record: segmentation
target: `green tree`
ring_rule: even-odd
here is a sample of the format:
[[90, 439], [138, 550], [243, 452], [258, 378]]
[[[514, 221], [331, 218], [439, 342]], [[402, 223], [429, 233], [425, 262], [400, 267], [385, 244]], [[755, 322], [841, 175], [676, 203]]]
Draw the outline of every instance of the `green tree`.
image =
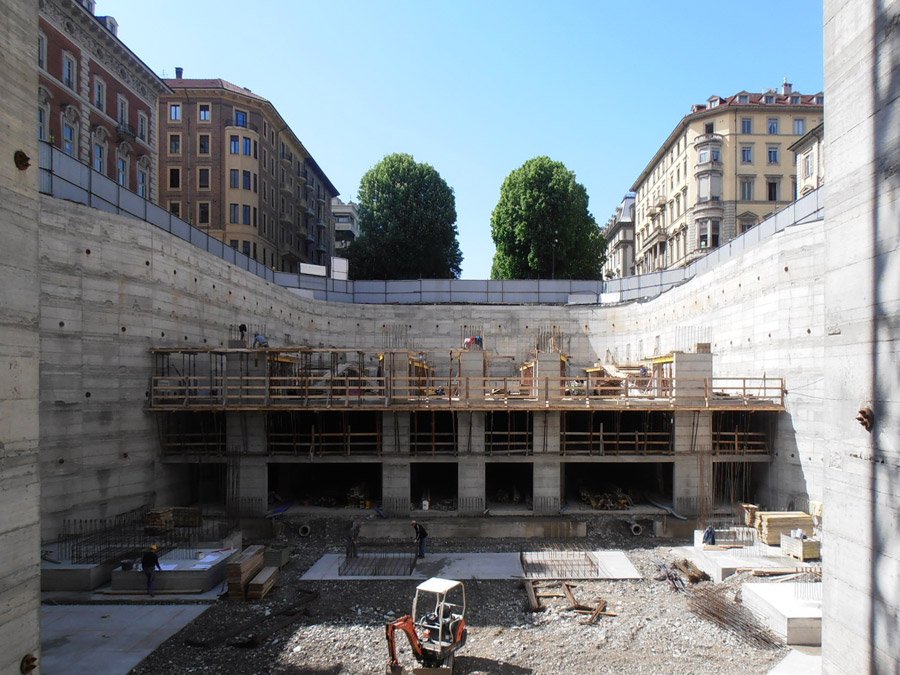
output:
[[355, 279], [459, 278], [462, 256], [457, 239], [455, 200], [453, 191], [432, 166], [416, 162], [409, 154], [390, 154], [361, 177], [358, 199], [360, 216], [360, 235], [349, 247], [348, 254], [351, 276]]
[[491, 233], [496, 248], [491, 271], [491, 279], [531, 279], [535, 278], [588, 279], [601, 279], [606, 255], [606, 241], [588, 209], [588, 193], [564, 164], [542, 155], [527, 161], [519, 168], [512, 171], [502, 183], [500, 198], [491, 217]]

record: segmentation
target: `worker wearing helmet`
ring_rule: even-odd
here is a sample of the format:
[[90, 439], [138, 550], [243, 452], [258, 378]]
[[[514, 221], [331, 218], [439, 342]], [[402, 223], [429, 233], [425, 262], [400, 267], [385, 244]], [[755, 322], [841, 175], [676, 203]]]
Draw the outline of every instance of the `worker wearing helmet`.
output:
[[151, 545], [148, 551], [143, 554], [142, 561], [142, 570], [146, 577], [147, 581], [147, 592], [150, 597], [154, 597], [153, 591], [155, 582], [155, 572], [157, 569], [162, 570], [158, 556], [158, 547], [155, 545]]

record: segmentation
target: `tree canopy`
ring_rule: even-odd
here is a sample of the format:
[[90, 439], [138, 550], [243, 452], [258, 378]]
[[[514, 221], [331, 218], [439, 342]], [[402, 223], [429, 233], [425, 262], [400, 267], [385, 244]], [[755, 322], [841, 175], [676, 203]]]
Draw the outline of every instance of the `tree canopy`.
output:
[[457, 239], [455, 200], [453, 191], [432, 166], [416, 162], [409, 154], [390, 154], [371, 169], [361, 179], [358, 196], [360, 219], [360, 235], [350, 246], [348, 252], [351, 277], [355, 279], [459, 278], [462, 256]]
[[601, 279], [606, 250], [606, 241], [588, 209], [588, 193], [564, 164], [541, 155], [527, 161], [519, 168], [512, 171], [502, 183], [500, 198], [491, 216], [491, 233], [496, 248], [491, 271], [491, 279]]

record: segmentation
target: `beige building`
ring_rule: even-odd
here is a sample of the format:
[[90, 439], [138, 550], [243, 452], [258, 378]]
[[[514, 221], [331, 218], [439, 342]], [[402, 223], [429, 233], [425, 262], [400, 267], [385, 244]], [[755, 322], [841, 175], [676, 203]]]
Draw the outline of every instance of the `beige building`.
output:
[[181, 68], [176, 68], [176, 79], [165, 80], [174, 93], [160, 97], [160, 163], [161, 171], [160, 206], [269, 268], [284, 272], [299, 272], [301, 262], [328, 266], [335, 247], [331, 200], [339, 193], [270, 101], [242, 87], [220, 79], [183, 79]]
[[801, 197], [822, 186], [825, 178], [824, 138], [824, 123], [815, 127], [788, 148], [795, 154], [795, 168], [797, 179], [797, 198]]
[[335, 241], [335, 255], [344, 256], [348, 247], [360, 234], [359, 216], [358, 205], [350, 200], [346, 203], [334, 196], [331, 201], [331, 208], [334, 219]]
[[824, 98], [823, 94], [805, 95], [793, 91], [791, 84], [785, 83], [780, 92], [772, 89], [758, 94], [742, 91], [728, 98], [713, 96], [704, 104], [694, 105], [690, 113], [681, 120], [634, 183], [636, 220], [635, 272], [639, 274], [685, 265], [742, 233], [796, 198], [797, 188], [794, 162], [788, 151], [792, 144], [822, 122]]
[[634, 245], [635, 229], [635, 196], [630, 194], [625, 196], [620, 204], [605, 226], [604, 235], [607, 240], [607, 259], [603, 268], [603, 279], [619, 278], [633, 275], [635, 255]]

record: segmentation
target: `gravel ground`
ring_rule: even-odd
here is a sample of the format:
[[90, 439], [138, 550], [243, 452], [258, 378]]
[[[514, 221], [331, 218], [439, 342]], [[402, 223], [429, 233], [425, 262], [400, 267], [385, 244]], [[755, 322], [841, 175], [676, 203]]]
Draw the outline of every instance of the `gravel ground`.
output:
[[[574, 548], [623, 550], [644, 578], [636, 581], [579, 581], [574, 591], [578, 601], [591, 606], [597, 598], [605, 598], [614, 617], [603, 617], [594, 625], [583, 625], [586, 616], [570, 611], [564, 598], [544, 598], [545, 613], [526, 612], [526, 595], [521, 581], [501, 580], [466, 580], [468, 641], [457, 656], [455, 673], [501, 675], [606, 673], [667, 674], [765, 674], [786, 655], [786, 650], [763, 650], [752, 647], [733, 634], [694, 616], [687, 608], [687, 595], [673, 590], [667, 583], [654, 580], [657, 570], [652, 558], [674, 561], [673, 546], [686, 545], [686, 541], [631, 536], [623, 520], [591, 518], [588, 538], [570, 542]], [[278, 586], [262, 601], [247, 602], [222, 599], [192, 624], [165, 642], [132, 672], [143, 675], [198, 673], [324, 675], [384, 674], [388, 656], [384, 633], [384, 623], [410, 611], [416, 580], [385, 580], [300, 582], [301, 575], [325, 552], [343, 552], [343, 537], [351, 520], [336, 516], [302, 521], [313, 526], [310, 538], [297, 537], [295, 524], [287, 522], [281, 540], [292, 548], [292, 561], [282, 570]], [[291, 623], [261, 640], [255, 648], [221, 645], [206, 648], [188, 645], [189, 641], [206, 641], [248, 621], [255, 627], [237, 637], [244, 641], [253, 630], [260, 632], [285, 619], [278, 611], [304, 597], [298, 588], [319, 593]], [[459, 540], [429, 538], [429, 550], [470, 552], [536, 550], [547, 544], [559, 546], [559, 541], [509, 539]], [[398, 633], [401, 665], [415, 665], [406, 640]]]

